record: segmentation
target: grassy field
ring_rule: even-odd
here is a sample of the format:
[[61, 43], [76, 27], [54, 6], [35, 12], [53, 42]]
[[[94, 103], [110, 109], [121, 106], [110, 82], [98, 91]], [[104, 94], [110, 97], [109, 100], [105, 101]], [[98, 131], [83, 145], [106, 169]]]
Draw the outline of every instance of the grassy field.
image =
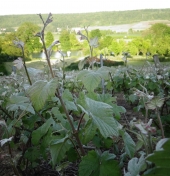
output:
[[[138, 67], [139, 65], [139, 67], [144, 65], [145, 63], [146, 65], [146, 61], [148, 61], [153, 64], [154, 64], [153, 59], [146, 60], [146, 58], [139, 57], [136, 57], [132, 58], [128, 58], [128, 65], [136, 66]], [[34, 60], [26, 62], [27, 67], [30, 67], [38, 69], [44, 69], [46, 65], [47, 65], [46, 60], [42, 59], [34, 59]], [[65, 60], [66, 64], [65, 66], [67, 66], [74, 62], [76, 62], [81, 59], [79, 58], [67, 58], [66, 56]], [[10, 74], [12, 70], [12, 67], [13, 63], [11, 62], [5, 62], [5, 67], [8, 73]], [[118, 57], [114, 57], [110, 56], [106, 59], [109, 59], [115, 61], [122, 61], [122, 56]], [[60, 62], [56, 64], [56, 59], [51, 59], [51, 62], [53, 66], [55, 63], [57, 67], [62, 67], [62, 63], [60, 60]], [[161, 64], [166, 66], [170, 66], [170, 62], [162, 62]]]
[[[47, 64], [46, 60], [40, 59], [35, 59], [31, 61], [27, 61], [26, 63], [27, 67], [30, 67], [38, 69], [44, 69], [44, 68]], [[12, 70], [13, 63], [11, 62], [5, 62], [5, 67], [8, 73], [10, 74]], [[65, 58], [66, 66], [70, 65], [70, 64], [79, 60], [78, 58]], [[51, 59], [51, 63], [52, 65], [56, 63], [57, 60], [55, 59]], [[62, 67], [62, 62], [57, 63], [58, 65], [58, 67]]]

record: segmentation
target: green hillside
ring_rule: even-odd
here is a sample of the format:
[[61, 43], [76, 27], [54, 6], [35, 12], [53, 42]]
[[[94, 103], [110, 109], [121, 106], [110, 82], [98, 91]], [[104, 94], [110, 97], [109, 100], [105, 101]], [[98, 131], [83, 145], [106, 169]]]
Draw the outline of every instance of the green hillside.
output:
[[[50, 26], [50, 30], [55, 31], [57, 27], [61, 28], [72, 27], [81, 27], [90, 25], [91, 26], [103, 26], [121, 24], [128, 24], [142, 21], [157, 20], [170, 20], [170, 9], [146, 9], [148, 10], [143, 10], [123, 11], [103, 12], [88, 13], [68, 14], [53, 14], [53, 22]], [[19, 26], [23, 23], [26, 22], [32, 22], [37, 24], [41, 24], [41, 22], [39, 16], [35, 14], [32, 15], [10, 15], [0, 16], [0, 28], [11, 28]]]

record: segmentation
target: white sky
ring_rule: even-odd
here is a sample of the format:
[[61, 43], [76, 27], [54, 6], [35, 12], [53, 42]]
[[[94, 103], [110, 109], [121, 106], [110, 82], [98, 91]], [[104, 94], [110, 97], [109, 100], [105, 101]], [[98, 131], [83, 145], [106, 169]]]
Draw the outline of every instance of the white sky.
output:
[[62, 13], [82, 13], [87, 12], [108, 11], [113, 11], [126, 10], [147, 9], [155, 9], [170, 8], [170, 0], [1, 0], [0, 5], [0, 15], [27, 14], [35, 14], [42, 13], [40, 14], [46, 13], [46, 14], [50, 12], [53, 14]]

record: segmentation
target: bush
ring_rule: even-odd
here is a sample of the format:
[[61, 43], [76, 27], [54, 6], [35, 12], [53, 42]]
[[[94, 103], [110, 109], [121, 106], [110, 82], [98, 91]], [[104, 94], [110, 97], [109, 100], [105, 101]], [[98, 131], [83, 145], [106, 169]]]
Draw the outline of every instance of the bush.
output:
[[[107, 60], [103, 60], [103, 65], [105, 66], [112, 67], [110, 66], [115, 66], [124, 65], [124, 62], [122, 61], [117, 61]], [[64, 69], [67, 71], [76, 70], [78, 70], [78, 68], [79, 60], [78, 62], [72, 63]], [[84, 68], [88, 68], [89, 67], [89, 63], [86, 63], [84, 66]], [[100, 67], [100, 65], [96, 63], [93, 65], [96, 67]], [[99, 60], [96, 61], [99, 62]]]
[[8, 75], [8, 73], [3, 62], [2, 64], [1, 62], [0, 67], [0, 73], [1, 71], [4, 75]]

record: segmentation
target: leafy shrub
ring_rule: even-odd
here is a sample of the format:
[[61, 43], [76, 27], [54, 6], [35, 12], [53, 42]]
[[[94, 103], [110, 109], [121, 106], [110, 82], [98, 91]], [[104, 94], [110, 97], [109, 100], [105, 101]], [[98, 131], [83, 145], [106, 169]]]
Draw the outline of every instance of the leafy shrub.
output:
[[9, 74], [8, 73], [3, 63], [1, 64], [0, 65], [0, 72], [1, 72], [5, 75]]
[[[110, 66], [115, 66], [124, 65], [124, 62], [122, 61], [117, 61], [107, 60], [103, 60], [103, 65], [105, 66], [112, 67]], [[78, 70], [78, 66], [79, 62], [75, 62], [73, 63], [72, 63], [68, 66], [66, 68], [67, 71], [76, 70]], [[89, 67], [89, 63], [86, 63], [84, 66], [84, 68], [88, 68]], [[100, 67], [100, 64], [95, 63], [94, 66], [96, 67]], [[99, 60], [96, 61], [99, 62]]]

